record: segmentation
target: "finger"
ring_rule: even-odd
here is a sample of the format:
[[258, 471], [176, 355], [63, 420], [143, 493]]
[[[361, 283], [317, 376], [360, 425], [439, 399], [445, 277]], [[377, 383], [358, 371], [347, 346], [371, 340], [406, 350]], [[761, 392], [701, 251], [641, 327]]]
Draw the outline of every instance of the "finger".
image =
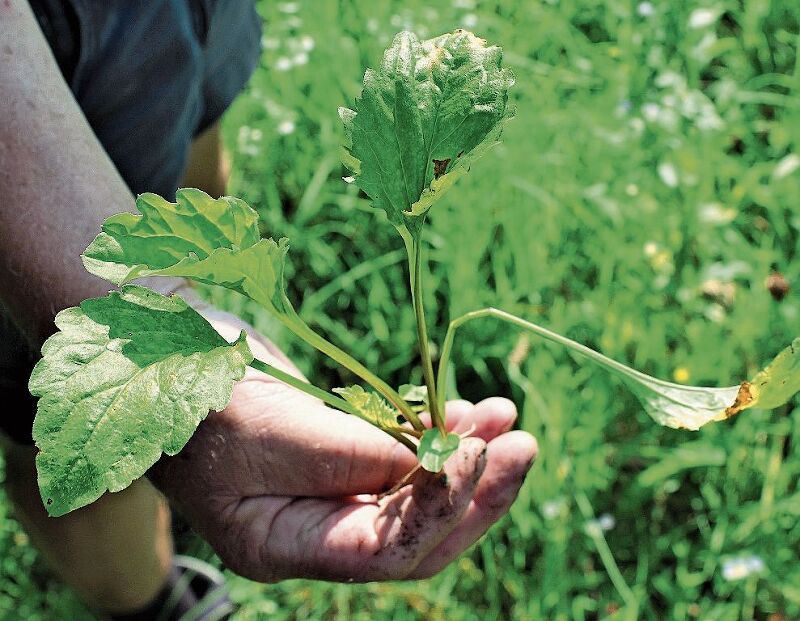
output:
[[513, 402], [507, 399], [498, 397], [492, 397], [479, 402], [468, 411], [466, 411], [454, 421], [452, 431], [459, 433], [464, 433], [474, 428], [472, 436], [478, 437], [488, 442], [511, 429], [517, 417], [517, 411]]
[[404, 578], [444, 540], [461, 519], [469, 504], [485, 466], [485, 443], [477, 439], [468, 439], [445, 467], [444, 476], [423, 472], [413, 484], [378, 502], [266, 497], [245, 499], [235, 509], [232, 520], [240, 525], [233, 537], [223, 537], [223, 542], [236, 540], [246, 544], [232, 553], [225, 549], [218, 550], [231, 569], [251, 579], [269, 581], [298, 577], [357, 582]]
[[538, 449], [535, 438], [524, 432], [514, 431], [503, 435], [490, 442], [487, 447], [487, 465], [474, 496], [460, 523], [419, 565], [408, 577], [417, 579], [429, 577], [437, 573], [482, 536], [486, 530], [507, 512], [516, 497], [525, 477], [537, 455]]
[[[513, 402], [507, 399], [493, 396], [474, 405], [467, 400], [453, 400], [446, 403], [446, 426], [449, 431], [461, 434], [471, 430], [471, 436], [480, 438], [487, 442], [512, 428], [517, 417], [517, 411]], [[430, 414], [424, 411], [420, 416], [425, 425], [430, 427]]]

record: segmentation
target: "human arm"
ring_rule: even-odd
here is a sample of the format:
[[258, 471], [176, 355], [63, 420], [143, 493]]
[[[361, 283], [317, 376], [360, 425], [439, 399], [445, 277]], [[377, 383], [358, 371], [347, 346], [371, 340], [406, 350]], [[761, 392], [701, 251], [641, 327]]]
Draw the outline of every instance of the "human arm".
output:
[[61, 74], [28, 3], [23, 0], [8, 0], [0, 4], [0, 82], [3, 95], [0, 99], [0, 248], [0, 301], [37, 349], [54, 328], [53, 318], [57, 311], [87, 298], [105, 294], [108, 284], [86, 272], [81, 265], [80, 254], [96, 234], [98, 223], [113, 213], [134, 210], [133, 197], [93, 133]]

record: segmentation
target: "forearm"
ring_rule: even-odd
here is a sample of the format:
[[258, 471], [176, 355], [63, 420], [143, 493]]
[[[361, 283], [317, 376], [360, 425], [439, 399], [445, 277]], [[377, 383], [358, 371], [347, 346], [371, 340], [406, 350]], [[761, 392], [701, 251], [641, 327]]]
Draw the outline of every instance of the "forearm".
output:
[[103, 219], [114, 213], [133, 210], [133, 198], [89, 126], [62, 77], [27, 3], [21, 0], [11, 0], [0, 5], [0, 82], [3, 94], [0, 98], [0, 283], [0, 300], [36, 347], [53, 329], [52, 319], [57, 311], [89, 297], [104, 294], [109, 288], [108, 284], [88, 274], [82, 267], [79, 255], [96, 234]]

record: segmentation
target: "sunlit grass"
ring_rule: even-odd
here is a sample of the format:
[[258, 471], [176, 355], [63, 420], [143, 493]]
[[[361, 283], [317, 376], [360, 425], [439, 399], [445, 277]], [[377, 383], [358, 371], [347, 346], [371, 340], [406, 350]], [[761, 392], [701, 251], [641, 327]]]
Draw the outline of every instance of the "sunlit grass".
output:
[[[268, 234], [292, 238], [292, 294], [303, 317], [397, 384], [418, 380], [413, 314], [404, 306], [406, 281], [395, 238], [353, 188], [340, 180], [338, 106], [351, 103], [366, 65], [374, 64], [393, 33], [405, 27], [427, 37], [462, 25], [503, 46], [516, 78], [516, 116], [498, 147], [433, 216], [429, 312], [439, 317], [430, 337], [440, 344], [448, 316], [491, 305], [525, 316], [665, 380], [726, 386], [748, 377], [798, 333], [797, 261], [800, 183], [800, 75], [795, 70], [800, 8], [789, 2], [664, 3], [579, 0], [571, 2], [359, 2], [265, 3], [264, 63], [225, 121], [234, 160], [233, 191], [261, 208]], [[471, 400], [499, 393], [514, 398], [521, 410], [520, 426], [539, 436], [540, 459], [510, 514], [471, 552], [442, 575], [422, 584], [343, 586], [298, 581], [265, 587], [235, 578], [234, 595], [243, 607], [238, 619], [448, 619], [731, 619], [800, 617], [800, 502], [797, 416], [788, 408], [770, 413], [754, 410], [696, 433], [658, 429], [617, 382], [578, 367], [568, 355], [518, 335], [513, 328], [481, 323], [456, 344], [454, 387]], [[24, 599], [31, 619], [47, 619], [46, 605], [79, 610], [61, 589], [39, 595], [40, 563], [11, 520], [0, 525], [0, 611]], [[240, 301], [225, 297], [215, 300], [244, 314], [284, 346], [320, 385], [344, 385], [347, 379]], [[791, 287], [781, 300], [773, 275], [778, 271]]]

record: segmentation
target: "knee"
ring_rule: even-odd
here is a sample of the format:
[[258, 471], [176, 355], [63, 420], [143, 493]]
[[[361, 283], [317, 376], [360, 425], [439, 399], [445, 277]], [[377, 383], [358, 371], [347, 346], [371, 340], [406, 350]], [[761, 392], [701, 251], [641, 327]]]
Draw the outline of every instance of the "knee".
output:
[[22, 445], [16, 443], [0, 433], [0, 451], [5, 463], [4, 485], [8, 496], [14, 505], [27, 504], [30, 498], [39, 499], [35, 466], [35, 459], [36, 451], [35, 447]]

